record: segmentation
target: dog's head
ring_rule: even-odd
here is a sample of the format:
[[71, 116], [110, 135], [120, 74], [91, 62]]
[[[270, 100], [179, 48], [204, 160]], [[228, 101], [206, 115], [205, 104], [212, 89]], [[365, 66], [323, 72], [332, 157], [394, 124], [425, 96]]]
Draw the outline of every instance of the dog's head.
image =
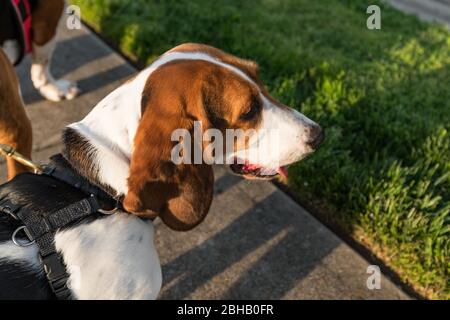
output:
[[[254, 62], [240, 59], [209, 46], [194, 44], [184, 44], [173, 49], [161, 57], [158, 67], [148, 76], [142, 96], [142, 117], [135, 137], [128, 182], [128, 192], [124, 200], [124, 207], [129, 211], [145, 217], [159, 216], [170, 227], [177, 230], [189, 230], [203, 220], [210, 207], [213, 191], [213, 174], [210, 163], [224, 163], [230, 166], [232, 171], [247, 178], [272, 178], [285, 171], [285, 166], [300, 160], [315, 150], [323, 139], [322, 128], [300, 113], [273, 99], [259, 79], [257, 66]], [[187, 133], [178, 141], [173, 141], [178, 132]], [[200, 135], [196, 129], [200, 124], [201, 130]], [[184, 148], [177, 148], [182, 141]]]

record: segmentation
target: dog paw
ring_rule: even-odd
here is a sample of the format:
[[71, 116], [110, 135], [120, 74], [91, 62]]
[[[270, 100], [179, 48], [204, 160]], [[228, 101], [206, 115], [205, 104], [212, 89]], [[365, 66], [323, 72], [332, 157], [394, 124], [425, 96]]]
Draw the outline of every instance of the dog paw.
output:
[[60, 79], [48, 83], [40, 87], [39, 91], [42, 96], [48, 100], [56, 102], [63, 100], [71, 100], [75, 98], [80, 92], [80, 90], [75, 82], [69, 81], [64, 79]]

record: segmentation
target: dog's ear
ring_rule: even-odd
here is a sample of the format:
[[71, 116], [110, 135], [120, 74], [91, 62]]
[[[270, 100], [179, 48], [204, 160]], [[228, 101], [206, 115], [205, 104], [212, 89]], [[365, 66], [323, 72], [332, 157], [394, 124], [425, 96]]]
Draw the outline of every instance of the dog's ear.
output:
[[190, 230], [200, 223], [206, 216], [209, 210], [212, 200], [214, 179], [212, 169], [210, 166], [204, 164], [200, 165], [180, 165], [180, 168], [176, 168], [172, 174], [168, 175], [162, 172], [151, 174], [143, 174], [143, 170], [148, 170], [152, 163], [148, 163], [142, 162], [140, 165], [134, 166], [130, 173], [129, 182], [129, 190], [124, 200], [124, 207], [127, 211], [142, 217], [151, 218], [159, 216], [166, 225], [172, 229], [181, 231]]
[[135, 137], [128, 181], [128, 192], [125, 196], [123, 203], [126, 210], [139, 216], [152, 218], [158, 216], [173, 230], [189, 230], [199, 224], [206, 216], [212, 201], [214, 177], [211, 166], [204, 164], [175, 164], [171, 159], [171, 152], [176, 143], [171, 141], [171, 137], [174, 130], [184, 128], [188, 130], [192, 129], [192, 120], [185, 117], [184, 98], [171, 89], [171, 94], [164, 95], [161, 88], [157, 90], [148, 82], [146, 86], [147, 92], [152, 94], [143, 95], [143, 114]]

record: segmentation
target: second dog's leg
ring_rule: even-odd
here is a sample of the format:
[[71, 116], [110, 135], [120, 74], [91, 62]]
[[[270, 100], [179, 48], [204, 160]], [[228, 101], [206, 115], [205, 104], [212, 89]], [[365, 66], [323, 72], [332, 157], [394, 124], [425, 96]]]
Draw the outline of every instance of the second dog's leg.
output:
[[[32, 146], [32, 136], [31, 125], [26, 115], [24, 115], [18, 127], [2, 128], [10, 131], [6, 135], [0, 134], [0, 141], [5, 144], [9, 145], [17, 151], [23, 155], [30, 159]], [[31, 169], [19, 163], [13, 159], [8, 157], [6, 160], [7, 162], [7, 179], [10, 180], [20, 173], [29, 171]]]
[[[18, 80], [14, 70], [4, 52], [0, 48], [0, 143], [9, 145], [25, 156], [30, 158], [32, 146], [32, 134], [31, 125], [26, 113], [20, 96]], [[8, 179], [12, 179], [17, 174], [28, 170], [29, 169], [10, 158], [7, 158]]]
[[39, 1], [33, 13], [32, 26], [32, 37], [33, 49], [32, 58], [31, 77], [34, 85], [46, 99], [53, 101], [59, 101], [65, 99], [73, 99], [80, 92], [75, 83], [64, 79], [55, 80], [50, 73], [50, 63], [52, 54], [55, 47], [58, 25], [64, 9], [65, 4], [64, 0], [47, 0], [43, 1]]

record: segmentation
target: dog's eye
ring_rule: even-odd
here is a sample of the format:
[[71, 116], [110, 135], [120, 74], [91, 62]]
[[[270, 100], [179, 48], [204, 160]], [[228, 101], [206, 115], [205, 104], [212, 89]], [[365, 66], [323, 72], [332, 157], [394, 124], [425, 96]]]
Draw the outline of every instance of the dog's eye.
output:
[[243, 120], [247, 121], [253, 119], [258, 113], [260, 109], [260, 107], [259, 103], [255, 101], [255, 102], [252, 103], [249, 109], [246, 113], [242, 114], [240, 118]]

